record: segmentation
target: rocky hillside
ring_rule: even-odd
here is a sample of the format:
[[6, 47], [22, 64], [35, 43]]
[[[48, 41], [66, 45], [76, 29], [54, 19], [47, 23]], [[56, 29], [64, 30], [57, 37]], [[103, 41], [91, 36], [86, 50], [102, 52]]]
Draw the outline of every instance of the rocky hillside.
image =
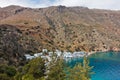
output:
[[[36, 52], [41, 50], [42, 48], [46, 48], [50, 50], [57, 49], [55, 48], [62, 50], [68, 50], [72, 51], [77, 50], [82, 50], [90, 52], [91, 51], [96, 51], [115, 50], [120, 50], [120, 11], [104, 10], [93, 9], [89, 9], [85, 7], [72, 7], [58, 6], [54, 6], [46, 8], [35, 8], [37, 9], [28, 8], [17, 6], [7, 6], [9, 7], [0, 8], [0, 25], [1, 23], [0, 29], [2, 25], [4, 29], [4, 26], [1, 24], [7, 24], [12, 25], [21, 31], [21, 33], [18, 33], [24, 37], [28, 37], [34, 41], [30, 43], [34, 45], [30, 45], [27, 47], [35, 47]], [[7, 30], [6, 33], [3, 29], [2, 33], [2, 37], [3, 36], [7, 38], [5, 35], [5, 33], [9, 34], [9, 32]], [[26, 46], [27, 42], [26, 44], [25, 41], [21, 40], [24, 42], [20, 42], [19, 45], [25, 45], [22, 47]], [[16, 29], [12, 29], [12, 34], [16, 33]], [[11, 39], [17, 38], [17, 36], [13, 36], [15, 37]], [[10, 37], [9, 35], [8, 38]], [[13, 41], [8, 41], [11, 42]]]
[[19, 65], [24, 65], [25, 61], [25, 57], [24, 56], [26, 52], [26, 54], [29, 53], [35, 53], [35, 50], [37, 53], [39, 45], [40, 44], [36, 43], [36, 41], [29, 36], [24, 35], [21, 30], [20, 30], [14, 26], [8, 25], [0, 25], [0, 63], [3, 64], [1, 63], [5, 64], [18, 66]]

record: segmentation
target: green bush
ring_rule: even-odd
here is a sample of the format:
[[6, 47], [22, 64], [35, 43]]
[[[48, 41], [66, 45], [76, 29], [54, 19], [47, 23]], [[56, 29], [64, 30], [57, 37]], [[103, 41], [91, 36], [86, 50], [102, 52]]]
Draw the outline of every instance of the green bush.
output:
[[0, 65], [0, 74], [5, 74], [10, 77], [16, 76], [15, 75], [16, 73], [16, 69], [14, 67], [5, 65]]
[[42, 78], [46, 75], [44, 74], [46, 69], [45, 68], [45, 64], [44, 66], [45, 63], [43, 59], [41, 58], [36, 58], [34, 59], [33, 59], [27, 64], [22, 68], [22, 71], [18, 72], [14, 78], [17, 80], [40, 80], [38, 79], [42, 80], [40, 79]]
[[6, 75], [8, 74], [0, 74], [0, 80], [13, 80], [8, 76]]

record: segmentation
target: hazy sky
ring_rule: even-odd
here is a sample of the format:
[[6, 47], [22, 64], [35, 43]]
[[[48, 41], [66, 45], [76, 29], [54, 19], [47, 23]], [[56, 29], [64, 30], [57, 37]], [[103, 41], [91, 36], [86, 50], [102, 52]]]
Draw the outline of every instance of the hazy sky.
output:
[[18, 5], [23, 6], [36, 8], [41, 7], [55, 6], [59, 5], [72, 6], [83, 6], [91, 8], [107, 9], [113, 9], [120, 10], [120, 0], [0, 0], [0, 6], [2, 7], [10, 5]]

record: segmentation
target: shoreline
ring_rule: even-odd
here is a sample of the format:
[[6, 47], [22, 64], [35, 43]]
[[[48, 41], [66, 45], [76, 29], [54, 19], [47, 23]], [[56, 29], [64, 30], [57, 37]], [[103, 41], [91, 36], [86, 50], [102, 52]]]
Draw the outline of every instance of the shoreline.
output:
[[101, 52], [110, 52], [111, 51], [116, 52], [120, 52], [120, 50], [115, 51], [117, 50], [109, 50], [95, 51], [88, 52], [86, 51], [77, 51], [73, 52], [65, 51], [63, 52], [59, 50], [53, 51], [48, 51], [47, 49], [43, 49], [42, 52], [36, 53], [34, 53], [34, 55], [27, 54], [23, 55], [27, 58], [26, 59], [30, 60], [34, 58], [39, 57], [46, 58], [47, 56], [52, 57], [50, 56], [56, 55], [57, 57], [68, 58], [82, 57], [86, 56], [86, 57], [91, 55], [94, 54]]
[[92, 51], [87, 53], [88, 56], [93, 55], [91, 54], [96, 54], [98, 52], [120, 52], [120, 50], [106, 50], [102, 51]]

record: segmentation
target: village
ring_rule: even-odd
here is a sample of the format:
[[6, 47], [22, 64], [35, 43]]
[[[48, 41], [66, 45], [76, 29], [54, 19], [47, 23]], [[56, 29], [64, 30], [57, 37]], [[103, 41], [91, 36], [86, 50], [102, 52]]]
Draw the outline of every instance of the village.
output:
[[25, 54], [26, 59], [29, 60], [39, 57], [44, 58], [42, 59], [47, 59], [49, 61], [53, 60], [50, 58], [53, 56], [59, 57], [63, 59], [71, 58], [84, 57], [86, 54], [86, 52], [80, 51], [71, 52], [65, 51], [63, 52], [59, 50], [55, 50], [55, 52], [50, 52], [46, 49], [43, 49], [42, 52], [38, 53], [33, 54], [35, 55]]

